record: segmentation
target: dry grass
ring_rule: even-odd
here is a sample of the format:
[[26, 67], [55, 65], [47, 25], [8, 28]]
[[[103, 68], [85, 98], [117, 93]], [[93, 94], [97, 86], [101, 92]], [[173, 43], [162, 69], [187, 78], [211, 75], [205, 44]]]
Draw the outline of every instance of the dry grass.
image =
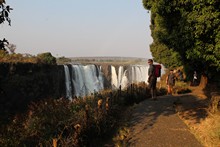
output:
[[[209, 113], [207, 108], [208, 107], [204, 106], [204, 102], [202, 105], [198, 104], [195, 107], [191, 102], [187, 102], [186, 105], [187, 109], [184, 109], [185, 106], [181, 106], [183, 107], [183, 111], [178, 113], [180, 117], [189, 128], [192, 134], [193, 133], [197, 139], [203, 146], [208, 147], [220, 147], [220, 112], [215, 114], [213, 114]], [[177, 81], [175, 87], [174, 86], [176, 93], [179, 93], [179, 91], [189, 90], [191, 90], [187, 92], [192, 92], [192, 95], [197, 98], [204, 101], [208, 99], [206, 95], [202, 89], [198, 87], [190, 87], [188, 83]], [[161, 77], [160, 85], [162, 85], [162, 87], [166, 86], [165, 81], [165, 80], [167, 73]], [[193, 106], [188, 106], [191, 105]]]
[[200, 121], [200, 123], [192, 123], [193, 120], [186, 120], [185, 118], [184, 122], [187, 124], [191, 131], [200, 142], [206, 147], [220, 147], [220, 115], [218, 114], [213, 114], [215, 115], [210, 115], [203, 120]]
[[178, 113], [180, 117], [189, 128], [190, 130], [195, 136], [202, 145], [206, 147], [220, 147], [220, 112], [213, 114], [208, 111], [208, 106], [207, 104], [209, 101], [205, 95], [202, 89], [198, 88], [191, 89], [193, 90], [192, 94], [193, 96], [198, 98], [199, 100], [200, 101], [192, 102], [185, 102], [185, 106], [184, 104], [182, 105], [183, 109], [183, 111]]

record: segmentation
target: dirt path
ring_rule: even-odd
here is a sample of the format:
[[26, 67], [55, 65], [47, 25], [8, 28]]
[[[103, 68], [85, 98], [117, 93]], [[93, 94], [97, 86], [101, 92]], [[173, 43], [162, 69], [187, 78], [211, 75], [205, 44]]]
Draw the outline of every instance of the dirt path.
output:
[[184, 123], [178, 116], [176, 112], [182, 107], [178, 107], [178, 102], [183, 102], [187, 99], [196, 101], [196, 98], [191, 95], [178, 95], [176, 96], [164, 96], [158, 97], [158, 101], [146, 100], [135, 106], [132, 112], [131, 118], [129, 123], [130, 125], [130, 131], [129, 136], [127, 142], [128, 146], [137, 147], [175, 147], [179, 146], [190, 147], [200, 147], [202, 146], [196, 139], [193, 134], [191, 134], [188, 128]]

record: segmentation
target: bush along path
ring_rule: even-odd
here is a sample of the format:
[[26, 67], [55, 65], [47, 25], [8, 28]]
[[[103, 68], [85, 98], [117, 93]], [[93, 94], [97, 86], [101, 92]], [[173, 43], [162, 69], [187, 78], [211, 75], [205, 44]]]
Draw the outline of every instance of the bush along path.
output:
[[128, 146], [137, 147], [144, 147], [161, 146], [165, 147], [178, 146], [186, 146], [201, 147], [202, 145], [198, 141], [193, 134], [191, 134], [189, 129], [185, 123], [180, 119], [178, 115], [178, 111], [181, 111], [179, 106], [181, 103], [182, 99], [186, 99], [190, 95], [180, 95], [176, 96], [160, 96], [157, 101], [153, 101], [149, 99], [142, 102], [135, 106], [131, 113], [131, 117], [129, 121], [129, 133], [125, 141], [124, 145]]

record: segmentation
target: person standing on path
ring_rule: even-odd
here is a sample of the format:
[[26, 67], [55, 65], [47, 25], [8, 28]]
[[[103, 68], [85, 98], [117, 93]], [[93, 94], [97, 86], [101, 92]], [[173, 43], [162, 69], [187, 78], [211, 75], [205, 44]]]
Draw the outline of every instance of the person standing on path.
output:
[[157, 78], [154, 73], [155, 71], [155, 67], [153, 65], [153, 60], [152, 59], [148, 59], [149, 68], [148, 69], [148, 80], [149, 86], [151, 93], [152, 98], [153, 100], [157, 100], [156, 93], [156, 86]]
[[193, 86], [197, 86], [197, 85], [198, 81], [197, 83], [198, 79], [197, 77], [197, 73], [198, 72], [194, 71], [193, 78]]
[[171, 95], [173, 94], [173, 87], [175, 84], [175, 76], [172, 69], [171, 71], [170, 69], [170, 73], [167, 75], [166, 79], [166, 83], [168, 87], [168, 93], [166, 94]]

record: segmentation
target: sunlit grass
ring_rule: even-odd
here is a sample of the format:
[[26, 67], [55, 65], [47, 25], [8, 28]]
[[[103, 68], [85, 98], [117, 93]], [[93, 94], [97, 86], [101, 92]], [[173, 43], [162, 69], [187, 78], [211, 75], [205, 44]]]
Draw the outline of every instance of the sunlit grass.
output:
[[184, 120], [184, 121], [189, 127], [191, 131], [195, 136], [204, 146], [209, 147], [219, 147], [220, 145], [220, 115], [218, 114], [211, 114], [199, 123], [195, 124], [191, 124], [189, 120]]

